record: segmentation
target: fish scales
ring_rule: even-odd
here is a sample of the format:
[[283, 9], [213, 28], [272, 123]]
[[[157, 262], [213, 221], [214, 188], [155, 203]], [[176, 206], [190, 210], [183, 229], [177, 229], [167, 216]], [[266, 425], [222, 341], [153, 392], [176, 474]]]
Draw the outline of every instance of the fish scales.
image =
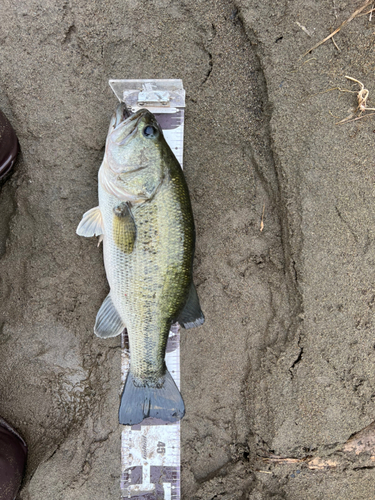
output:
[[194, 250], [194, 225], [190, 203], [183, 177], [176, 167], [168, 180], [164, 178], [164, 183], [152, 200], [132, 209], [134, 219], [137, 231], [134, 249], [131, 254], [124, 253], [116, 244], [115, 220], [114, 210], [118, 204], [118, 199], [99, 187], [99, 202], [103, 215], [105, 237], [103, 241], [103, 248], [107, 278], [111, 288], [111, 295], [115, 306], [127, 326], [131, 356], [131, 368], [135, 376], [142, 378], [146, 376], [158, 379], [164, 369], [165, 348], [171, 323], [183, 306], [186, 299], [191, 278], [191, 262]]
[[185, 329], [201, 325], [204, 321], [192, 275], [195, 240], [194, 220], [187, 185], [180, 166], [165, 140], [156, 119], [149, 111], [142, 109], [129, 117], [120, 104], [112, 118], [107, 139], [105, 155], [99, 171], [99, 205], [85, 213], [77, 229], [78, 234], [84, 236], [99, 236], [103, 242], [104, 261], [110, 292], [98, 312], [94, 329], [96, 335], [103, 338], [119, 335], [126, 325], [129, 337], [130, 357], [130, 366], [121, 399], [119, 414], [120, 423], [129, 425], [139, 423], [145, 418], [154, 417], [173, 422], [183, 417], [185, 411], [183, 401], [178, 389], [165, 364], [166, 345], [171, 324], [178, 321]]

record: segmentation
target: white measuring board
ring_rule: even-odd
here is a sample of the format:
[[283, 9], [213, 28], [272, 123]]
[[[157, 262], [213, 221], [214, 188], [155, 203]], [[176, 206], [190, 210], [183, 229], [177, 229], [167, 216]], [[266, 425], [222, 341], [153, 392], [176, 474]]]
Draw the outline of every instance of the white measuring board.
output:
[[[130, 426], [123, 426], [121, 442], [121, 491], [122, 499], [143, 500], [180, 500], [180, 422], [172, 423], [166, 423], [156, 419], [148, 418], [138, 425]], [[183, 164], [183, 145], [185, 94], [181, 80], [109, 80], [109, 84], [119, 100], [125, 102], [128, 109], [134, 112], [142, 108], [150, 110], [155, 116], [163, 131], [164, 137], [181, 165]], [[180, 390], [180, 334], [178, 324], [172, 325], [168, 340], [166, 356], [166, 365]], [[127, 348], [127, 335], [125, 330], [122, 335], [121, 378], [124, 385], [129, 367], [129, 352]]]

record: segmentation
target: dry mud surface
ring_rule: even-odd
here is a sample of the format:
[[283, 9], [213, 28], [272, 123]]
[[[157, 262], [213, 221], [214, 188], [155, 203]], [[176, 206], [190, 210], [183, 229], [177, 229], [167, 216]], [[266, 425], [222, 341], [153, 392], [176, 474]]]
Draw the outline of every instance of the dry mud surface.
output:
[[95, 315], [108, 291], [100, 251], [93, 240], [80, 239], [74, 232], [83, 212], [97, 204], [97, 180], [109, 119], [116, 101], [108, 86], [108, 78], [182, 78], [187, 92], [185, 148], [185, 171], [192, 199], [197, 229], [195, 279], [207, 321], [202, 328], [182, 333], [182, 389], [187, 411], [182, 424], [182, 488], [184, 500], [372, 499], [374, 476], [371, 446], [360, 453], [345, 443], [352, 435], [369, 426], [369, 445], [375, 413], [375, 347], [374, 320], [375, 290], [374, 117], [335, 126], [356, 107], [356, 94], [337, 89], [358, 90], [344, 75], [360, 79], [375, 97], [374, 20], [359, 15], [334, 38], [339, 50], [329, 41], [302, 59], [302, 55], [352, 14], [362, 1], [318, 0], [264, 1], [186, 0], [119, 1], [2, 0], [0, 4], [0, 106], [14, 125], [23, 150], [13, 177], [0, 188], [0, 288], [1, 292], [0, 341], [0, 413], [22, 433], [30, 447], [28, 469], [19, 500], [103, 500], [119, 498], [120, 458], [120, 427], [116, 421], [120, 387], [120, 339], [102, 341], [92, 335]]

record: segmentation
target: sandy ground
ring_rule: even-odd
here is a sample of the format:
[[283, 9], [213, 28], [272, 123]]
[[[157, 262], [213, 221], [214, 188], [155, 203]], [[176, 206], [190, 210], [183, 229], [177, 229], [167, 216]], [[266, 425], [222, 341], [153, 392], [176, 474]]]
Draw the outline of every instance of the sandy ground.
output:
[[338, 126], [334, 123], [351, 114], [356, 106], [356, 94], [337, 89], [358, 90], [344, 75], [360, 79], [370, 91], [370, 106], [375, 106], [374, 22], [367, 16], [357, 17], [334, 38], [339, 50], [330, 41], [303, 58], [303, 54], [347, 18], [363, 1], [318, 0], [260, 1], [239, 0], [67, 1], [2, 0], [0, 7], [0, 106], [16, 128], [22, 150], [14, 176], [0, 188], [0, 285], [2, 305], [0, 320], [0, 414], [14, 424], [30, 445], [27, 475], [19, 498], [23, 500], [119, 499], [120, 457], [120, 428], [117, 422], [120, 355], [119, 338], [101, 342], [92, 332], [95, 315], [108, 291], [100, 251], [93, 240], [80, 239], [74, 232], [83, 212], [97, 204], [97, 179], [110, 115], [117, 102], [107, 84], [109, 78], [182, 78], [187, 92], [185, 151], [185, 171], [192, 199], [197, 229], [195, 279], [206, 319], [205, 326], [182, 334], [182, 386], [187, 412], [182, 424], [182, 487], [184, 500], [370, 499], [373, 495], [373, 462], [370, 449], [359, 454], [343, 448], [349, 437], [375, 421], [375, 343], [373, 313], [375, 301], [375, 221], [373, 151], [375, 116]]

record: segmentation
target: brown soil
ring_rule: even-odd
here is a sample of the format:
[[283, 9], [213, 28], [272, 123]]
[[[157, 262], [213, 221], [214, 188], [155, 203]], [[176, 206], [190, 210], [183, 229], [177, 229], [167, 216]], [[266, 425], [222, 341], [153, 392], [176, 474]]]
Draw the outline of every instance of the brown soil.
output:
[[369, 92], [368, 106], [375, 107], [374, 20], [359, 15], [334, 36], [338, 49], [330, 40], [302, 59], [302, 55], [350, 16], [363, 1], [336, 0], [264, 2], [214, 0], [44, 1], [3, 0], [0, 6], [0, 107], [12, 122], [23, 149], [13, 176], [0, 188], [0, 286], [2, 301], [0, 324], [0, 415], [12, 423], [28, 442], [30, 450], [27, 474], [19, 498], [23, 500], [119, 499], [120, 457], [120, 428], [117, 422], [120, 356], [119, 338], [102, 341], [92, 335], [95, 315], [108, 291], [101, 256], [95, 242], [78, 237], [74, 232], [83, 212], [97, 204], [97, 175], [109, 122], [116, 100], [108, 85], [108, 78], [181, 78], [187, 91], [184, 168], [191, 193], [197, 228], [195, 279], [207, 321], [202, 328], [182, 333], [182, 389], [187, 411], [182, 424], [182, 484], [184, 500], [370, 499], [373, 494], [373, 448], [363, 447], [356, 453], [348, 439], [375, 421], [375, 344], [373, 313], [375, 301], [375, 219], [373, 149], [375, 116], [339, 125], [334, 124], [354, 112], [357, 96], [337, 89], [360, 90], [345, 74], [362, 81]]

